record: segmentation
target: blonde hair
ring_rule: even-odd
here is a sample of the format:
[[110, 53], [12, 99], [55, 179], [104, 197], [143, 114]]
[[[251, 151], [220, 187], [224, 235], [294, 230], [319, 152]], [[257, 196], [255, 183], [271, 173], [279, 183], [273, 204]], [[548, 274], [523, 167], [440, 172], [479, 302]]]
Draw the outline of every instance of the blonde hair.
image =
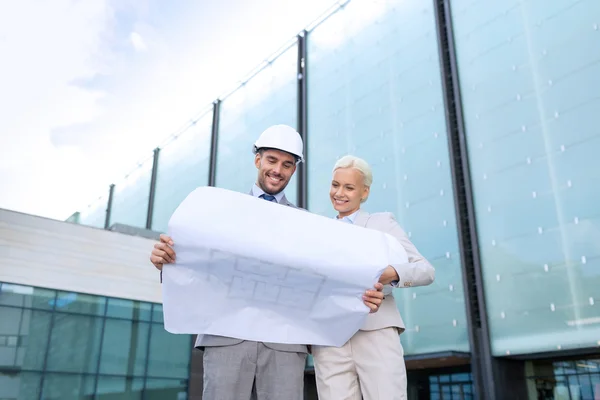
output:
[[[363, 177], [363, 183], [368, 189], [372, 185], [373, 179], [372, 171], [370, 165], [364, 160], [358, 157], [350, 155], [346, 155], [341, 158], [335, 163], [332, 173], [335, 173], [336, 170], [342, 168], [353, 168], [360, 172]], [[366, 202], [368, 195], [367, 196], [362, 202]]]

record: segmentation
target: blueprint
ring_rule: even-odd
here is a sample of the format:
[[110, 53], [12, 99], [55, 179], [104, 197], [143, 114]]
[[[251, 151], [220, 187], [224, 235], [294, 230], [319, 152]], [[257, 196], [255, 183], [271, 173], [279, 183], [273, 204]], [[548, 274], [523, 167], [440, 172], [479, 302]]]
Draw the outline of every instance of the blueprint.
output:
[[386, 233], [351, 225], [294, 208], [273, 203], [244, 194], [212, 187], [201, 187], [192, 192], [175, 211], [169, 222], [168, 233], [174, 241], [176, 263], [163, 266], [163, 309], [165, 330], [178, 334], [206, 334], [273, 343], [326, 345], [341, 346], [363, 325], [369, 311], [361, 299], [365, 290], [372, 288], [387, 265], [407, 262], [406, 253], [398, 241]]

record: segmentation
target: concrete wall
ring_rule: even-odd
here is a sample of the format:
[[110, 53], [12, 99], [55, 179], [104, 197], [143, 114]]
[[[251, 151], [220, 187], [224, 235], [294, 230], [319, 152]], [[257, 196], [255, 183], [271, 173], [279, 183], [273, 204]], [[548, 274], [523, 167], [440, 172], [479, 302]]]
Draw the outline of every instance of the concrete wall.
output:
[[159, 273], [148, 260], [155, 241], [150, 239], [9, 211], [0, 209], [0, 281], [4, 282], [121, 298], [162, 303]]

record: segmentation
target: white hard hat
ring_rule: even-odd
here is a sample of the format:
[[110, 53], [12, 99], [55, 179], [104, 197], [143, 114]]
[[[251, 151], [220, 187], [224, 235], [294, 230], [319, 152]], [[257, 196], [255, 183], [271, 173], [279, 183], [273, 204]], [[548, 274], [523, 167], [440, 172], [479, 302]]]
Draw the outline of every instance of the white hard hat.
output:
[[275, 149], [287, 152], [297, 157], [299, 162], [303, 161], [303, 141], [299, 133], [295, 129], [285, 125], [275, 125], [266, 129], [259, 137], [254, 144], [254, 154], [261, 148], [268, 148]]

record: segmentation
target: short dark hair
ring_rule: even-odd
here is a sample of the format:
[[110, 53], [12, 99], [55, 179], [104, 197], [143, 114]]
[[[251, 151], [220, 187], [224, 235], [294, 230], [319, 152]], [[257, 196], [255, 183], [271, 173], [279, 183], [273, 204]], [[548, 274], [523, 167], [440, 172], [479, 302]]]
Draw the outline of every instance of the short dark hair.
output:
[[291, 153], [287, 152], [283, 150], [267, 147], [261, 147], [256, 150], [256, 154], [257, 153], [262, 157], [265, 151], [270, 150], [274, 150], [281, 151], [290, 155], [293, 156], [296, 162], [296, 163], [300, 160], [299, 157]]

